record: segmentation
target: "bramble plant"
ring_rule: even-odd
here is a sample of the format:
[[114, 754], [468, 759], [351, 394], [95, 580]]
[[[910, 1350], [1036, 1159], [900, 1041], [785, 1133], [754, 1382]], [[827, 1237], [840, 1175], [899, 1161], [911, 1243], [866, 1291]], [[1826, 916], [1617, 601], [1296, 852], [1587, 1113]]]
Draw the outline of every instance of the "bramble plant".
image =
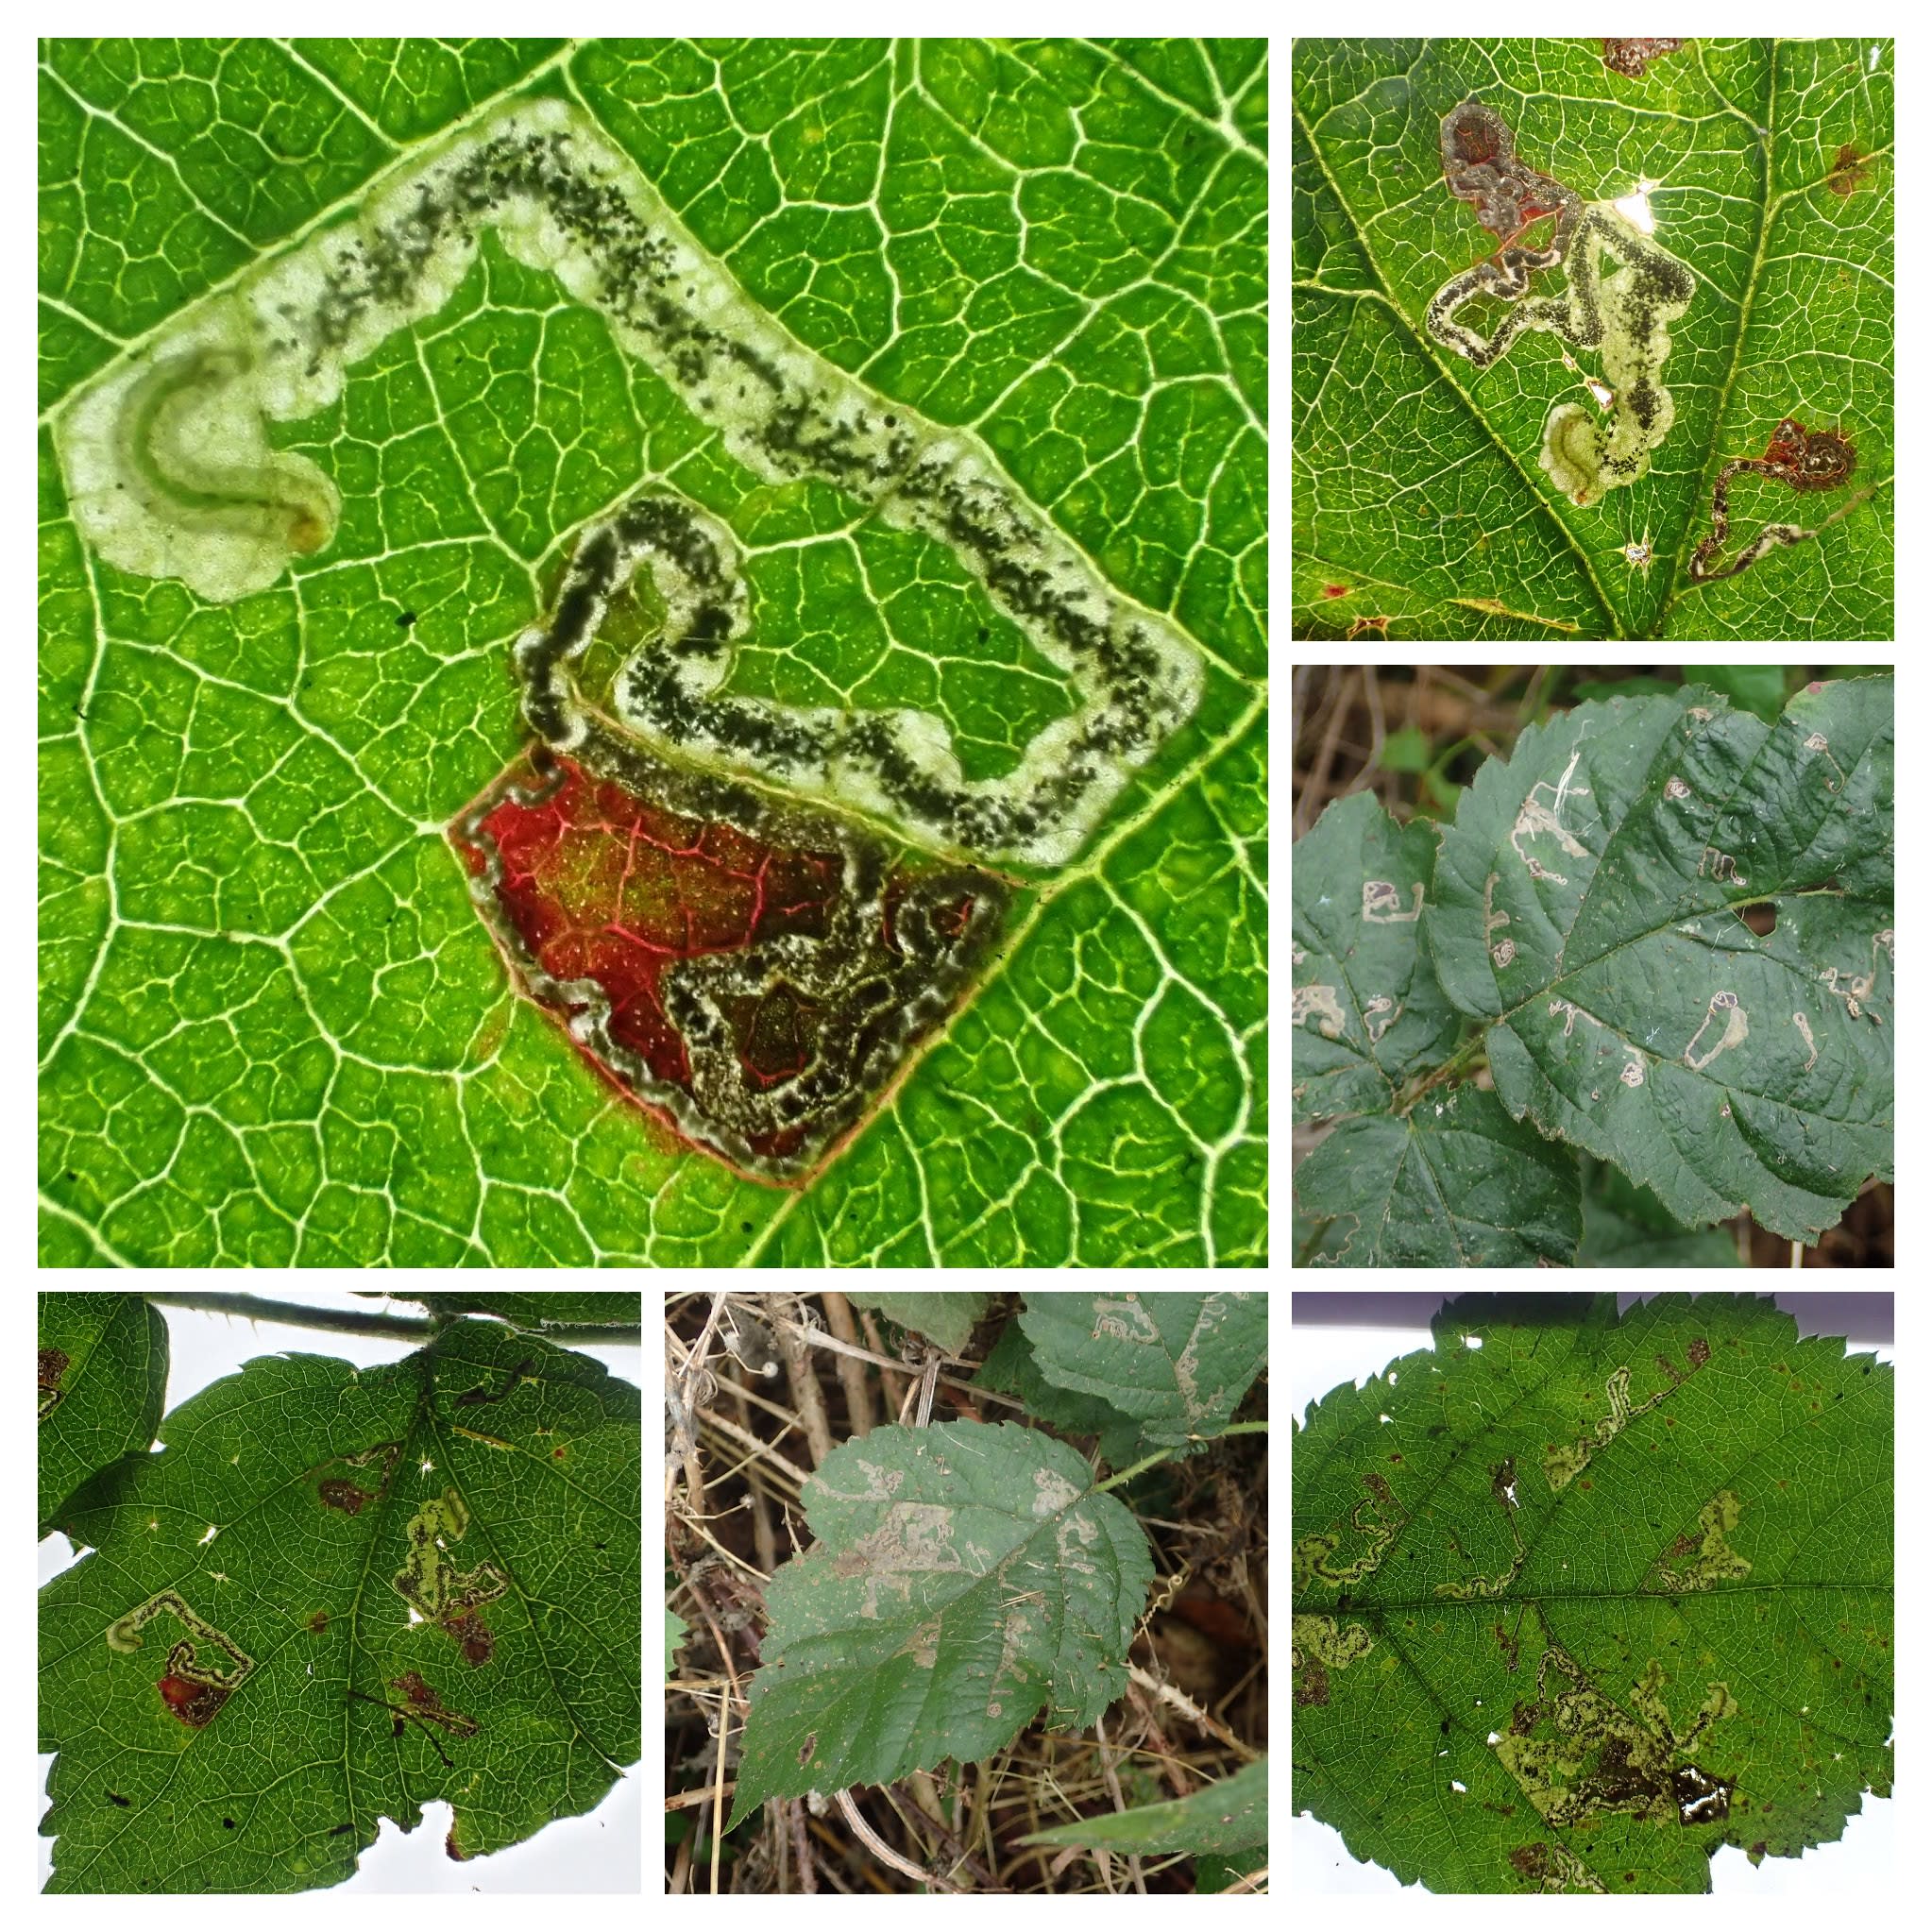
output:
[[[1120, 1293], [1032, 1295], [979, 1372], [985, 1387], [1023, 1389], [1034, 1417], [1101, 1442], [1103, 1462], [1134, 1456], [1104, 1482], [1076, 1447], [1016, 1421], [879, 1427], [837, 1448], [804, 1484], [801, 1498], [815, 1542], [773, 1575], [765, 1594], [771, 1619], [751, 1693], [730, 1822], [751, 1817], [765, 1800], [891, 1782], [951, 1758], [974, 1764], [999, 1754], [1039, 1719], [1056, 1732], [1094, 1725], [1127, 1687], [1127, 1652], [1145, 1610], [1154, 1569], [1150, 1540], [1123, 1495], [1132, 1478], [1229, 1433], [1266, 1429], [1231, 1418], [1266, 1362], [1266, 1298], [1261, 1295]], [[1237, 1853], [1265, 1840], [1265, 1774], [1258, 1772], [1230, 1791], [1213, 1822], [1165, 1805], [1144, 1820], [1146, 1846]], [[982, 1297], [923, 1296], [925, 1318], [943, 1330], [954, 1316], [938, 1303]], [[1110, 1844], [1076, 1823], [1056, 1841]]]
[[1294, 1464], [1293, 1741], [1296, 1805], [1340, 1831], [1350, 1854], [1432, 1891], [1515, 1894], [1710, 1891], [1712, 1856], [1730, 1844], [1757, 1863], [1836, 1839], [1867, 1793], [1890, 1796], [1893, 1667], [1893, 1369], [1830, 1338], [1806, 1338], [1768, 1298], [1665, 1294], [1618, 1314], [1615, 1296], [1462, 1296], [1434, 1317], [1434, 1347], [1329, 1393], [1297, 1428]]
[[1590, 1262], [1578, 1149], [1621, 1171], [1604, 1197], [1623, 1262], [1635, 1261], [1632, 1221], [1688, 1261], [1682, 1235], [1747, 1209], [1774, 1235], [1814, 1243], [1871, 1176], [1891, 1173], [1893, 977], [1892, 682], [1873, 676], [1812, 682], [1769, 721], [1705, 688], [1584, 703], [1525, 732], [1461, 794], [1452, 825], [1397, 824], [1366, 791], [1333, 802], [1295, 850], [1293, 957], [1294, 1117], [1338, 1122], [1296, 1175], [1296, 1259], [1325, 1265], [1570, 1265]]
[[347, 1880], [386, 1817], [410, 1832], [432, 1798], [453, 1806], [447, 1856], [465, 1860], [508, 1847], [596, 1806], [641, 1753], [640, 1392], [566, 1343], [637, 1339], [641, 1306], [636, 1294], [437, 1296], [431, 1316], [299, 1309], [236, 1296], [161, 1297], [304, 1325], [421, 1340], [415, 1352], [374, 1369], [311, 1353], [263, 1355], [161, 1415], [169, 1342], [162, 1310], [140, 1296], [69, 1292], [41, 1296], [41, 1519], [81, 1553], [40, 1593], [40, 1750], [56, 1754], [41, 1834], [56, 1840], [49, 1890], [119, 1893], [301, 1891]]

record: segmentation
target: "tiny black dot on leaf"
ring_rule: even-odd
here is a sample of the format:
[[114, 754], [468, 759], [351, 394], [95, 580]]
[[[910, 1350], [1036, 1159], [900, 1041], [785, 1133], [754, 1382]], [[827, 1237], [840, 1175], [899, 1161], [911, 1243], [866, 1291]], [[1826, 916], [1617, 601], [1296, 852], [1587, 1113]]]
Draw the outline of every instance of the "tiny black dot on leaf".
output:
[[404, 610], [398, 613], [397, 620], [398, 627], [407, 629], [415, 624], [417, 620], [417, 614], [412, 610]]
[[225, 1829], [235, 1829], [235, 1824], [232, 1819], [225, 1817], [222, 1822]]

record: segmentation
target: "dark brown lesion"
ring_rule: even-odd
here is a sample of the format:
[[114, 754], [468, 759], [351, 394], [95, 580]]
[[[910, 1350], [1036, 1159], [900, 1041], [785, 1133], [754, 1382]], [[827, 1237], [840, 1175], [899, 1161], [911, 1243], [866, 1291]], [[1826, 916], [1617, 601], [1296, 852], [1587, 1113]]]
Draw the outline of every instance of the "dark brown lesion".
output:
[[1856, 446], [1839, 428], [1810, 430], [1789, 415], [1779, 422], [1763, 455], [1730, 459], [1720, 468], [1713, 491], [1713, 530], [1691, 555], [1687, 573], [1693, 582], [1714, 581], [1737, 575], [1778, 545], [1793, 545], [1817, 534], [1785, 523], [1770, 523], [1732, 563], [1720, 567], [1714, 562], [1728, 537], [1728, 498], [1732, 480], [1742, 473], [1756, 473], [1784, 483], [1800, 493], [1833, 490], [1849, 482], [1857, 465]]
[[69, 1356], [58, 1347], [40, 1348], [38, 1355], [39, 1419], [45, 1419], [63, 1398], [64, 1393], [60, 1386], [61, 1380], [71, 1364]]
[[1616, 38], [1602, 37], [1603, 63], [1608, 70], [1629, 78], [1644, 78], [1651, 63], [1681, 48], [1685, 42], [1680, 38]]
[[1832, 169], [1825, 178], [1825, 185], [1834, 194], [1841, 197], [1848, 197], [1866, 182], [1870, 176], [1870, 156], [1863, 154], [1854, 144], [1844, 144], [1838, 149]]
[[533, 1365], [533, 1358], [525, 1358], [507, 1373], [502, 1387], [493, 1392], [484, 1384], [468, 1390], [455, 1398], [453, 1406], [463, 1408], [493, 1404], [505, 1399], [517, 1386], [521, 1379]]
[[324, 1481], [318, 1485], [317, 1498], [324, 1506], [352, 1517], [360, 1515], [363, 1509], [373, 1498], [372, 1494], [345, 1480], [332, 1479]]

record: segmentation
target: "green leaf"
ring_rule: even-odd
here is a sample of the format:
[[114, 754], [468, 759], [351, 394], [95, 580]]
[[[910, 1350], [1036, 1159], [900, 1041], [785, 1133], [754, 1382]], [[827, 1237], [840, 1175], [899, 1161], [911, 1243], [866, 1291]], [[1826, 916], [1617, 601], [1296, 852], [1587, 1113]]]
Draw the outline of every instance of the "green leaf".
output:
[[857, 1306], [874, 1309], [906, 1329], [922, 1334], [951, 1355], [958, 1355], [971, 1338], [973, 1330], [990, 1304], [990, 1295], [959, 1292], [904, 1293], [847, 1291], [849, 1300]]
[[1471, 1086], [1425, 1096], [1406, 1117], [1368, 1116], [1342, 1121], [1306, 1158], [1295, 1175], [1299, 1264], [1359, 1266], [1524, 1266], [1574, 1264], [1582, 1233], [1581, 1186], [1575, 1155], [1545, 1140], [1530, 1125], [1514, 1121], [1495, 1093]]
[[1585, 1159], [1584, 1237], [1577, 1265], [1587, 1267], [1737, 1267], [1745, 1265], [1731, 1229], [1720, 1227], [1691, 1231], [1670, 1216], [1650, 1189], [1637, 1186], [1612, 1165]]
[[[1892, 1083], [1892, 686], [1888, 678], [1807, 686], [1771, 726], [1693, 686], [1675, 695], [1585, 705], [1520, 736], [1508, 761], [1494, 760], [1478, 775], [1443, 842], [1425, 925], [1442, 986], [1458, 1007], [1483, 1023], [1495, 1089], [1511, 1114], [1618, 1163], [1688, 1226], [1727, 1218], [1745, 1205], [1772, 1233], [1807, 1242], [1837, 1218], [1869, 1175], [1890, 1173]], [[1771, 908], [1776, 926], [1761, 939], [1739, 916], [1747, 905]]]
[[1384, 740], [1377, 761], [1382, 769], [1397, 772], [1420, 772], [1427, 770], [1432, 760], [1432, 749], [1429, 738], [1418, 727], [1405, 727], [1388, 735]]
[[84, 1499], [74, 1532], [91, 1552], [46, 1585], [41, 1596], [41, 1750], [58, 1753], [42, 1834], [58, 1839], [52, 1890], [287, 1892], [342, 1882], [386, 1816], [411, 1830], [432, 1798], [453, 1804], [452, 1856], [478, 1856], [527, 1839], [551, 1819], [589, 1811], [640, 1754], [640, 1395], [590, 1360], [488, 1323], [464, 1323], [393, 1366], [368, 1369], [304, 1353], [261, 1358], [199, 1393], [165, 1418], [166, 1450], [132, 1466], [106, 1502]]
[[[1610, 71], [1602, 40], [1301, 39], [1295, 44], [1295, 635], [1329, 638], [1890, 638], [1893, 636], [1893, 45], [1863, 39], [1690, 41], [1652, 59], [1641, 76]], [[1486, 343], [1519, 313], [1572, 311], [1605, 233], [1623, 256], [1595, 291], [1602, 341], [1529, 326], [1483, 368], [1430, 321], [1437, 297], [1506, 244], [1548, 256], [1563, 224], [1533, 218], [1521, 239], [1502, 231], [1504, 212], [1452, 194], [1443, 154], [1443, 117], [1472, 100], [1497, 117], [1538, 188], [1504, 201], [1526, 218], [1570, 196], [1578, 217], [1563, 259], [1525, 271], [1522, 290], [1473, 299], [1449, 318]], [[1639, 466], [1634, 480], [1575, 500], [1546, 458], [1551, 416], [1561, 408], [1588, 444], [1620, 425]], [[1848, 481], [1801, 494], [1767, 466], [1785, 417], [1844, 434], [1856, 450]], [[1689, 566], [1714, 530], [1714, 497], [1725, 477], [1729, 530], [1713, 567], [1735, 562], [1771, 524], [1818, 533], [1714, 582], [1693, 580]]]
[[1295, 1119], [1390, 1110], [1405, 1077], [1446, 1058], [1461, 1025], [1422, 948], [1420, 913], [1435, 862], [1435, 834], [1425, 822], [1398, 827], [1372, 793], [1358, 792], [1332, 802], [1296, 847], [1292, 948], [1293, 1092]]
[[1231, 1854], [1201, 1854], [1195, 1859], [1195, 1893], [1202, 1894], [1225, 1892], [1245, 1876], [1266, 1866], [1266, 1846], [1239, 1848]]
[[1434, 1319], [1435, 1349], [1406, 1357], [1361, 1389], [1344, 1383], [1314, 1407], [1295, 1447], [1295, 1801], [1341, 1831], [1352, 1854], [1438, 1892], [1708, 1891], [1711, 1856], [1725, 1842], [1778, 1857], [1836, 1838], [1864, 1791], [1891, 1792], [1892, 1370], [1832, 1340], [1804, 1340], [1767, 1299], [1665, 1295], [1617, 1316], [1615, 1296], [1460, 1297]]
[[[42, 53], [40, 240], [42, 1260], [57, 1266], [1261, 1265], [1266, 1247], [1267, 45], [1247, 41], [271, 42], [50, 40]], [[1098, 720], [1112, 797], [1015, 857], [958, 849], [907, 801], [886, 810], [835, 757], [772, 773], [723, 738], [655, 761], [706, 783], [752, 759], [753, 781], [707, 792], [771, 832], [782, 810], [822, 876], [880, 916], [749, 892], [789, 963], [833, 921], [817, 961], [848, 997], [833, 1017], [739, 929], [706, 956], [737, 971], [718, 1023], [741, 1058], [706, 1062], [748, 1110], [813, 1096], [809, 1073], [861, 1061], [810, 1171], [788, 1172], [784, 1129], [731, 1158], [668, 1105], [669, 1074], [635, 1106], [583, 998], [527, 999], [481, 909], [460, 821], [534, 749], [513, 645], [540, 625], [588, 526], [638, 500], [679, 504], [744, 597], [708, 717], [852, 717], [957, 758], [956, 788], [1068, 774], [1085, 690], [1027, 599], [1055, 592], [1056, 571], [985, 572], [984, 519], [922, 527], [911, 490], [885, 501], [846, 441], [771, 418], [754, 444], [723, 383], [695, 393], [610, 322], [652, 253], [608, 280], [533, 222], [480, 223], [473, 256], [420, 283], [423, 239], [378, 247], [390, 195], [518, 115], [550, 116], [688, 246], [704, 277], [659, 290], [684, 348], [725, 339], [753, 377], [809, 371], [886, 433], [952, 449], [1127, 628], [1168, 642], [1174, 703]], [[660, 555], [578, 666], [591, 703], [678, 625], [685, 582]], [[670, 925], [750, 879], [634, 818], [649, 897]], [[900, 952], [902, 887], [971, 860], [974, 890], [936, 912], [970, 930], [927, 984]], [[293, 318], [327, 349], [315, 365], [242, 322], [254, 294], [301, 292]], [[372, 273], [316, 310], [324, 257], [361, 235]], [[904, 986], [891, 1012], [857, 1013], [875, 982], [839, 953], [846, 937]], [[574, 877], [631, 876], [609, 838]]]
[[676, 1652], [688, 1634], [689, 1626], [681, 1617], [667, 1608], [665, 1614], [664, 1670], [668, 1679], [673, 1669]]
[[1035, 1351], [1017, 1318], [1008, 1322], [974, 1377], [974, 1381], [1018, 1398], [1033, 1416], [1049, 1423], [1065, 1434], [1097, 1436], [1101, 1460], [1114, 1469], [1127, 1468], [1156, 1447], [1143, 1432], [1140, 1423], [1098, 1397], [1058, 1385], [1046, 1380], [1035, 1358]]
[[891, 1781], [950, 1756], [974, 1762], [1004, 1747], [1045, 1708], [1056, 1729], [1092, 1724], [1126, 1688], [1124, 1657], [1154, 1571], [1144, 1534], [1119, 1500], [1092, 1489], [1092, 1471], [1072, 1449], [1014, 1424], [956, 1423], [918, 1431], [891, 1425], [835, 1449], [801, 1493], [817, 1543], [778, 1569], [766, 1593], [771, 1622], [752, 1692], [732, 1818], [734, 1825], [767, 1799]]
[[1093, 1396], [1140, 1422], [1147, 1441], [1172, 1446], [1223, 1432], [1267, 1360], [1267, 1296], [1256, 1293], [1144, 1294], [1123, 1290], [1111, 1295], [1059, 1293], [1030, 1295], [1020, 1318], [1040, 1371], [1049, 1381]]
[[1267, 1824], [1267, 1762], [1264, 1758], [1189, 1797], [1057, 1826], [1021, 1839], [1022, 1844], [1080, 1845], [1128, 1853], [1183, 1852], [1229, 1854], [1260, 1845], [1263, 1851], [1256, 1863], [1264, 1863]]
[[51, 1527], [64, 1500], [86, 1480], [128, 1453], [144, 1453], [154, 1442], [165, 1397], [169, 1359], [167, 1326], [158, 1311], [137, 1295], [84, 1292], [42, 1294], [39, 1298], [38, 1520]]

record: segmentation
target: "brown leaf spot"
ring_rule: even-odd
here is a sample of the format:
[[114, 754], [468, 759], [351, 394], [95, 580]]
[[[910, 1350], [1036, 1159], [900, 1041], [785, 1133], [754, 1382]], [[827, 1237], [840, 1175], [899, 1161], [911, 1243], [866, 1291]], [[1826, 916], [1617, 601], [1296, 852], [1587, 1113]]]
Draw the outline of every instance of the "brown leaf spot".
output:
[[330, 1479], [318, 1484], [317, 1498], [323, 1505], [353, 1517], [359, 1515], [364, 1507], [371, 1499], [372, 1494], [345, 1480]]
[[307, 1627], [311, 1633], [319, 1635], [327, 1631], [330, 1619], [327, 1611], [317, 1610], [308, 1620]]
[[1839, 197], [1848, 197], [1868, 180], [1871, 171], [1867, 163], [1868, 159], [1855, 144], [1845, 144], [1838, 149], [1832, 170], [1826, 177], [1825, 186]]

